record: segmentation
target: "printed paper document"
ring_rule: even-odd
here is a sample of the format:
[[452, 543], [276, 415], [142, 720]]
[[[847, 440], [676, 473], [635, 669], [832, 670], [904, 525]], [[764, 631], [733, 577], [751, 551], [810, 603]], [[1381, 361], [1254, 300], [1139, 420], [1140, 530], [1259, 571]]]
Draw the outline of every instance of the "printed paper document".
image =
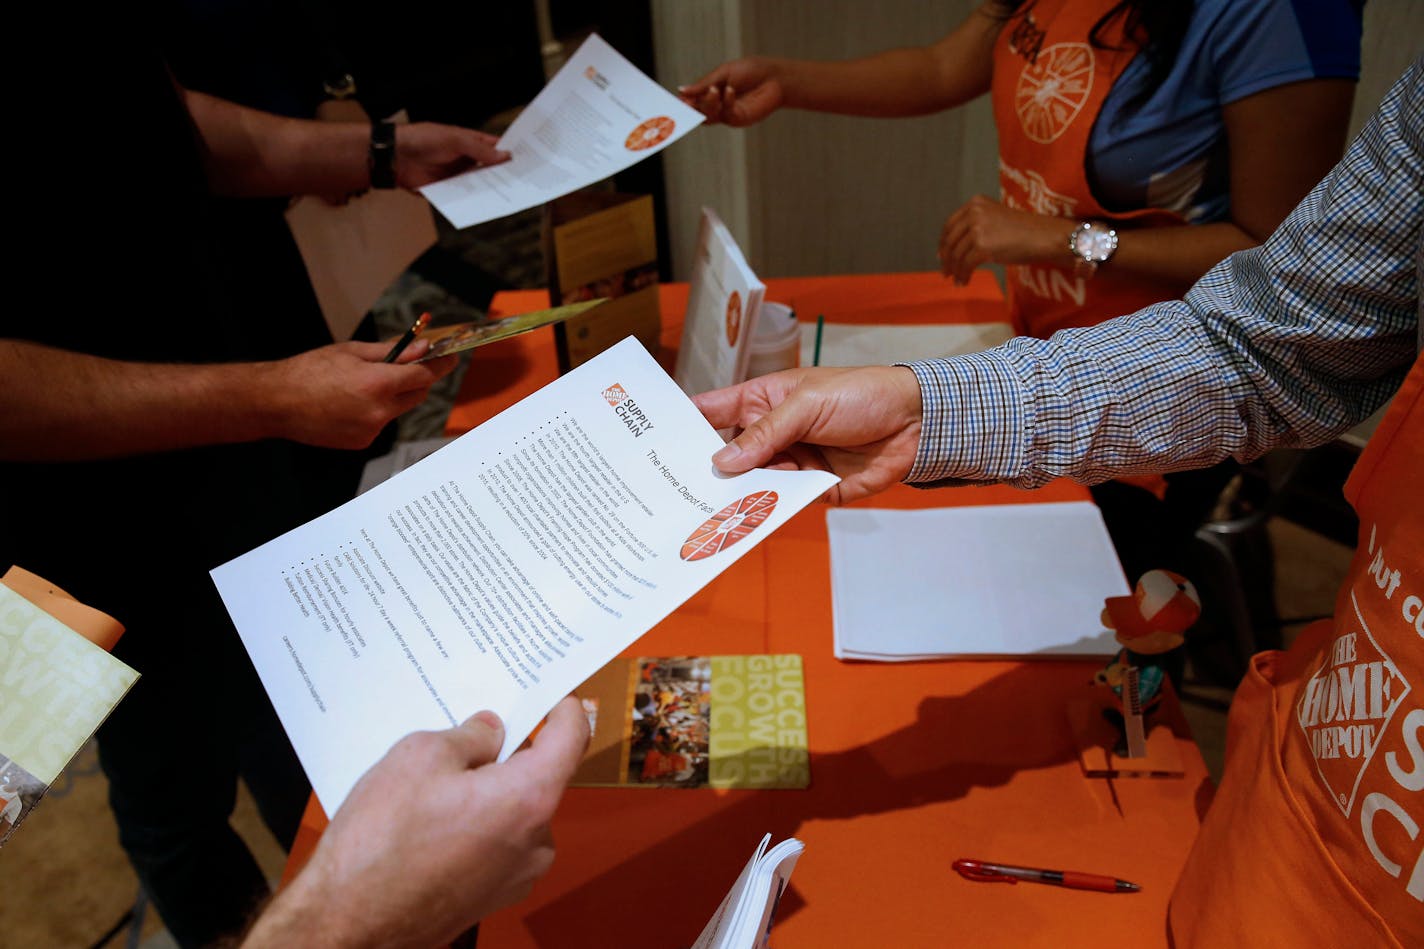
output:
[[513, 752], [555, 703], [837, 480], [823, 472], [754, 471], [731, 479], [715, 472], [709, 458], [723, 443], [676, 384], [631, 337], [433, 454], [339, 508], [213, 571], [214, 580], [325, 810], [333, 814], [360, 775], [404, 735], [414, 730], [447, 728], [484, 708], [500, 714], [508, 730], [502, 758]]
[[836, 658], [893, 661], [954, 657], [1111, 655], [1119, 648], [1099, 619], [1105, 598], [1130, 593], [1098, 508], [1089, 502], [1061, 502], [913, 510], [839, 509], [828, 511], [835, 651]]
[[427, 199], [459, 229], [537, 206], [610, 176], [667, 147], [702, 122], [704, 117], [647, 77], [595, 34], [589, 37], [512, 124], [498, 144], [512, 156], [508, 162], [458, 175], [420, 189]]

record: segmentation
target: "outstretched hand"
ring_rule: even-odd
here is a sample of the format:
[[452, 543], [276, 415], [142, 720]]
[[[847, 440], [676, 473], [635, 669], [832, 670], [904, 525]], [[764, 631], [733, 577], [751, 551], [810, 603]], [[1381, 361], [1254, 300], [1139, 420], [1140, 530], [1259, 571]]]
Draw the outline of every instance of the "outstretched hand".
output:
[[414, 189], [473, 168], [498, 164], [508, 160], [511, 154], [497, 148], [498, 140], [496, 136], [470, 129], [430, 122], [421, 122], [398, 126], [396, 134], [396, 155], [395, 168], [397, 184], [408, 189]]
[[709, 123], [721, 123], [735, 127], [749, 126], [763, 120], [784, 104], [785, 94], [783, 83], [773, 62], [764, 58], [752, 57], [726, 62], [694, 83], [678, 87], [678, 94], [687, 104], [701, 112]]
[[589, 737], [587, 718], [577, 699], [570, 697], [557, 704], [533, 742], [502, 763], [494, 763], [504, 739], [504, 726], [493, 712], [481, 712], [454, 729], [407, 735], [360, 779], [335, 816], [306, 868], [259, 921], [247, 945], [424, 946], [445, 944], [486, 915], [521, 900], [551, 865], [555, 854], [548, 822], [586, 749]]
[[918, 451], [922, 408], [919, 383], [911, 370], [901, 367], [867, 367], [851, 369], [819, 368], [789, 370], [749, 380], [739, 385], [698, 395], [692, 399], [714, 428], [741, 428], [741, 432], [711, 459], [719, 470], [733, 475], [758, 467], [827, 470], [843, 478], [826, 496], [831, 503], [842, 504], [876, 493], [906, 478]]

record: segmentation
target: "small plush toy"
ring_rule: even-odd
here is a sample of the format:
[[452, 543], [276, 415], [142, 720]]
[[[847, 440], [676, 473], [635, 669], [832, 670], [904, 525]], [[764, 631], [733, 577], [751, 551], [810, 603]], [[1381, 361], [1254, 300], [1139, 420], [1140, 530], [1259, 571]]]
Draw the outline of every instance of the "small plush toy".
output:
[[1201, 614], [1200, 598], [1192, 583], [1178, 574], [1164, 570], [1153, 570], [1142, 575], [1132, 596], [1107, 598], [1101, 617], [1103, 624], [1115, 632], [1115, 639], [1123, 647], [1108, 665], [1097, 673], [1095, 681], [1108, 685], [1120, 698], [1124, 675], [1128, 667], [1135, 666], [1140, 670], [1139, 698], [1144, 708], [1150, 708], [1158, 699], [1164, 672], [1163, 663], [1165, 655], [1183, 643], [1186, 631]]

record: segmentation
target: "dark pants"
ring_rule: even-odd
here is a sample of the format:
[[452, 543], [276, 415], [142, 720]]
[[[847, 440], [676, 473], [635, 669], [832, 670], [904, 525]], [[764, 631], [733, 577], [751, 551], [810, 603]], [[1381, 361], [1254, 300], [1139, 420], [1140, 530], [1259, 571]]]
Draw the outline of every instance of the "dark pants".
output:
[[176, 941], [183, 946], [202, 946], [241, 931], [255, 908], [269, 892], [269, 885], [247, 848], [229, 824], [240, 776], [250, 789], [265, 823], [284, 848], [291, 845], [311, 789], [234, 630], [224, 616], [213, 616], [212, 609], [221, 609], [210, 583], [187, 603], [191, 611], [170, 600], [168, 622], [186, 627], [158, 635], [132, 623], [117, 651], [122, 656], [125, 642], [161, 641], [171, 649], [144, 648], [128, 659], [143, 676], [99, 732], [100, 762], [110, 782], [110, 802], [120, 828], [120, 840], [143, 886]]

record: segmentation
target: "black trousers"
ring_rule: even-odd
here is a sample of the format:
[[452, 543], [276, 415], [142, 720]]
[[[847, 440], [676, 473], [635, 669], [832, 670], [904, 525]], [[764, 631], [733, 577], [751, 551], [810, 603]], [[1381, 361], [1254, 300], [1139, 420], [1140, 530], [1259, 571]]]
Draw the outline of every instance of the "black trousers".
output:
[[[269, 884], [231, 822], [239, 778], [245, 781], [267, 826], [284, 849], [291, 845], [311, 789], [260, 683], [211, 586], [204, 577], [186, 579], [179, 600], [146, 605], [115, 651], [138, 669], [143, 676], [98, 733], [100, 762], [109, 780], [111, 806], [117, 820], [121, 842], [143, 886], [173, 937], [182, 946], [203, 946], [241, 931], [258, 905], [269, 893]], [[125, 656], [124, 644], [134, 643], [136, 656]]]

